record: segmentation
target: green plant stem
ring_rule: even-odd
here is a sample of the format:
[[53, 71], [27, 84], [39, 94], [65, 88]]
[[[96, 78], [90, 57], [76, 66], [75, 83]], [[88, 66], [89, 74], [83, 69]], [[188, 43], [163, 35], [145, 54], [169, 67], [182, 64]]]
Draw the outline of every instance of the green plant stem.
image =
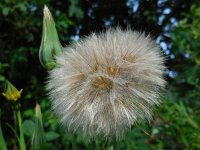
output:
[[[14, 108], [12, 107], [11, 106], [13, 115], [14, 126], [14, 129], [17, 129], [17, 123], [16, 112]], [[14, 140], [14, 142], [13, 146], [14, 144], [13, 149], [17, 149], [17, 142], [18, 141]]]
[[118, 143], [115, 137], [112, 142], [113, 142], [113, 150], [119, 150]]
[[17, 116], [19, 128], [20, 136], [19, 140], [21, 141], [19, 141], [20, 145], [20, 150], [26, 150], [26, 147], [24, 137], [22, 126], [22, 119], [20, 110], [18, 108], [17, 112]]
[[72, 144], [73, 150], [78, 150], [76, 143], [73, 141], [72, 140]]
[[5, 142], [2, 131], [1, 127], [1, 123], [0, 126], [0, 149], [3, 150], [7, 150], [6, 142]]

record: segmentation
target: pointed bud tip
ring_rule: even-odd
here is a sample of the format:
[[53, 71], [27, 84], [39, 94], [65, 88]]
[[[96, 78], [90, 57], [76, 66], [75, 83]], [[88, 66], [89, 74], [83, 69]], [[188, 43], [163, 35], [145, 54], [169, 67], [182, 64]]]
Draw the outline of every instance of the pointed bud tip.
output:
[[44, 16], [46, 18], [51, 18], [51, 14], [47, 6], [45, 4], [44, 8], [44, 12], [43, 10]]
[[44, 13], [49, 11], [48, 7], [45, 5], [44, 8]]

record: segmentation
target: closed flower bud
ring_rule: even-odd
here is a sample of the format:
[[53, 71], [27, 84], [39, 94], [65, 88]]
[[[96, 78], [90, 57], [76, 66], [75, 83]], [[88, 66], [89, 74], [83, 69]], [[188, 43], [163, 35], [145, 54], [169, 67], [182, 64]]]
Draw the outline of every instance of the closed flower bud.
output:
[[20, 91], [12, 84], [8, 81], [6, 81], [6, 84], [4, 92], [2, 94], [7, 100], [12, 101], [18, 101], [16, 100], [20, 99], [21, 95], [23, 89], [20, 90]]
[[48, 8], [45, 5], [44, 10], [43, 27], [42, 40], [39, 51], [39, 59], [42, 66], [48, 70], [49, 70], [53, 69], [56, 65], [55, 58], [55, 56], [59, 56], [61, 53], [62, 47], [59, 40], [55, 25], [54, 21], [50, 12]]

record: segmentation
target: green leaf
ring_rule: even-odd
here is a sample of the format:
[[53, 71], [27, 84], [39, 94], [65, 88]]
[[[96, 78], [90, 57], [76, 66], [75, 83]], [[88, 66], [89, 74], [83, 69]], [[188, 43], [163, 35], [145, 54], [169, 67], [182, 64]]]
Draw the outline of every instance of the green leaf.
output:
[[0, 75], [0, 81], [5, 81], [6, 80], [4, 76]]
[[79, 0], [70, 0], [70, 3], [74, 5], [77, 5], [79, 2]]
[[82, 9], [78, 6], [78, 0], [74, 1], [71, 1], [71, 4], [68, 10], [68, 14], [70, 17], [74, 16], [78, 19], [82, 19], [84, 17], [84, 13]]
[[14, 135], [17, 139], [20, 144], [20, 140], [19, 136], [18, 136], [16, 131], [15, 130], [10, 124], [6, 123], [6, 124], [11, 130], [14, 134]]
[[17, 9], [18, 7], [20, 11], [21, 10], [24, 14], [27, 10], [26, 3], [20, 3], [16, 5]]
[[76, 11], [75, 14], [76, 18], [81, 19], [84, 17], [84, 14], [81, 8], [80, 7], [76, 7]]
[[46, 135], [45, 136], [47, 141], [51, 141], [55, 140], [61, 136], [57, 133], [55, 132], [48, 132], [44, 134]]
[[35, 129], [35, 123], [31, 120], [25, 120], [22, 125], [23, 130], [25, 135], [30, 136], [28, 137], [32, 137]]
[[5, 142], [2, 131], [1, 127], [1, 123], [0, 126], [0, 149], [3, 150], [7, 150], [6, 142]]
[[6, 16], [9, 14], [10, 8], [8, 7], [4, 7], [2, 11], [3, 15]]

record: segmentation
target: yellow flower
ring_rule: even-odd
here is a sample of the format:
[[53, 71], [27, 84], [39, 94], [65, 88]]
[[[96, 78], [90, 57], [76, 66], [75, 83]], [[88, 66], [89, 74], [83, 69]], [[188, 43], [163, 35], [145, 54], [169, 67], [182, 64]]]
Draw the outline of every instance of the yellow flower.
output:
[[4, 92], [2, 94], [7, 100], [12, 101], [17, 101], [21, 96], [21, 92], [22, 94], [23, 89], [19, 90], [12, 84], [8, 81], [7, 80]]

